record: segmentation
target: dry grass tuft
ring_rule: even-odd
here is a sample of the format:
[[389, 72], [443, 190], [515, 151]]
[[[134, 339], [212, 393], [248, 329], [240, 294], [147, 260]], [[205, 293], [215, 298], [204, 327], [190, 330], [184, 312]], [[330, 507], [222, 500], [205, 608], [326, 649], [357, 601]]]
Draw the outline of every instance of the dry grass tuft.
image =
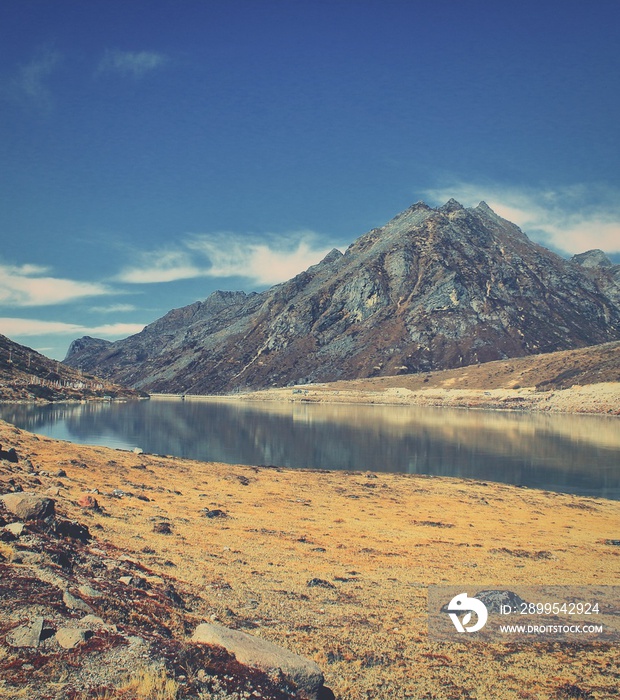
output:
[[131, 676], [126, 685], [119, 689], [122, 692], [127, 692], [134, 695], [138, 700], [175, 700], [178, 696], [180, 686], [174, 679], [167, 677], [165, 669], [149, 666], [145, 666], [136, 670]]

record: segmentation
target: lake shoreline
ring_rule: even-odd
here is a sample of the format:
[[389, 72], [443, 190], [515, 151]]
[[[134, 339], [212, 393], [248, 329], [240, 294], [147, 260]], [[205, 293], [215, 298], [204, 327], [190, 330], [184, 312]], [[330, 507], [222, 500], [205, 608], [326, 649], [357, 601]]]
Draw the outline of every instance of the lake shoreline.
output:
[[361, 388], [349, 388], [351, 382], [300, 385], [292, 387], [269, 389], [221, 395], [195, 395], [151, 394], [151, 400], [172, 399], [195, 401], [279, 401], [303, 403], [331, 403], [404, 406], [421, 406], [489, 410], [582, 414], [620, 416], [620, 382], [612, 382], [575, 386], [565, 389], [539, 391], [532, 387], [508, 389], [468, 389], [436, 387], [416, 391], [403, 386], [392, 380], [393, 387], [373, 388], [373, 380], [360, 380]]

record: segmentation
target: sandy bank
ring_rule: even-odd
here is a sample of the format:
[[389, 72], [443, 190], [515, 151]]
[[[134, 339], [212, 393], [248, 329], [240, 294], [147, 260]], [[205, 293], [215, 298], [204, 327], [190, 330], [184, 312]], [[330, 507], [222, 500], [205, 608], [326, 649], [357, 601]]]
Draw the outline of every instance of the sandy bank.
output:
[[489, 409], [620, 415], [620, 382], [610, 382], [576, 386], [561, 390], [539, 391], [532, 387], [521, 388], [471, 389], [436, 387], [414, 390], [398, 385], [397, 378], [391, 378], [391, 382], [376, 380], [363, 380], [299, 386], [241, 393], [224, 397], [185, 396], [190, 400], [207, 400], [211, 398], [250, 401], [272, 401], [406, 405], [460, 408]]

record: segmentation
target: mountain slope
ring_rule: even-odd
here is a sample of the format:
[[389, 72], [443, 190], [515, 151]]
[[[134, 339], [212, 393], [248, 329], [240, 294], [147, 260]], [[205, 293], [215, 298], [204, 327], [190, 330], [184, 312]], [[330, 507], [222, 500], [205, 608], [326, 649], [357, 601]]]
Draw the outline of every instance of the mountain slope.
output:
[[590, 252], [569, 262], [529, 240], [519, 228], [495, 214], [484, 202], [469, 210], [452, 200], [436, 210], [418, 202], [382, 227], [362, 235], [342, 254], [335, 249], [321, 262], [293, 278], [262, 293], [216, 292], [206, 300], [171, 312], [136, 335], [111, 344], [83, 338], [73, 344], [65, 361], [72, 366], [80, 366], [125, 384], [151, 391], [215, 393], [309, 381], [324, 381], [417, 372], [592, 345], [620, 338], [620, 266], [614, 266], [601, 254]]
[[31, 400], [35, 399], [52, 400], [78, 399], [108, 396], [119, 397], [138, 397], [135, 391], [125, 389], [107, 381], [82, 373], [44, 356], [28, 347], [16, 343], [5, 336], [0, 334], [0, 400]]

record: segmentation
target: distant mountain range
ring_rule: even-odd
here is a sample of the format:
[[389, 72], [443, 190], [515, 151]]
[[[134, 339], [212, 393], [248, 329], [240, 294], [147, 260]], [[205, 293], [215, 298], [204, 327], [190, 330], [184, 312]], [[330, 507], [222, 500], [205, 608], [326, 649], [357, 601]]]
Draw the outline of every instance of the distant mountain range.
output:
[[474, 208], [465, 208], [453, 199], [437, 209], [418, 202], [383, 226], [360, 236], [343, 254], [334, 248], [322, 261], [288, 281], [260, 293], [215, 292], [205, 300], [171, 311], [136, 335], [114, 342], [85, 337], [73, 342], [64, 363], [132, 387], [151, 392], [194, 393], [221, 393], [300, 383], [415, 373], [587, 346], [620, 339], [620, 265], [615, 265], [600, 251], [590, 251], [566, 260], [530, 240], [518, 227], [497, 215], [483, 202]]

